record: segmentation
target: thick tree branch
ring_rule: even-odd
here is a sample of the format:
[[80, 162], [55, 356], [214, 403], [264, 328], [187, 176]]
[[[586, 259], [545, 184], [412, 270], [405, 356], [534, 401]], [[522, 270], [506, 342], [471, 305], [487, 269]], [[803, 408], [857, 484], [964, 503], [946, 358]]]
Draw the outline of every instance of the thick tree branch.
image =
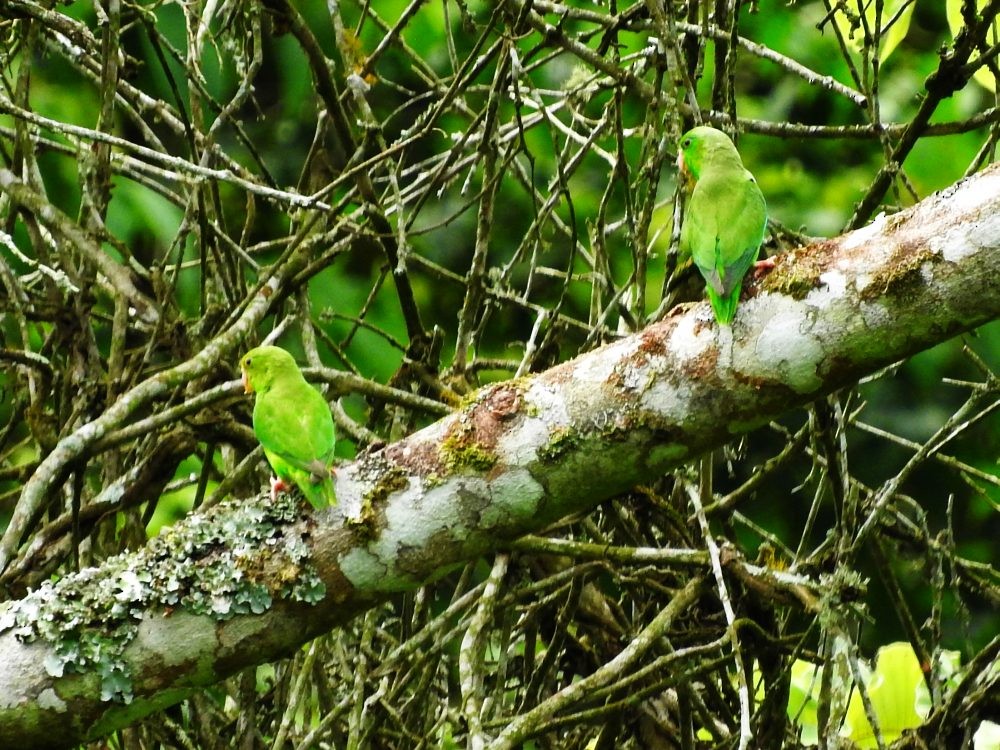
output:
[[[463, 409], [400, 441], [338, 469], [339, 508], [305, 518], [284, 502], [262, 509], [250, 503], [230, 504], [191, 518], [133, 556], [116, 558], [0, 610], [0, 745], [63, 746], [103, 734], [183, 698], [189, 690], [289, 652], [395, 592], [411, 588], [453, 564], [474, 557], [661, 474], [791, 409], [953, 336], [1000, 317], [1000, 166], [991, 167], [905, 211], [848, 234], [778, 257], [775, 270], [751, 291], [731, 329], [715, 325], [705, 303], [535, 377], [504, 382], [481, 390]], [[114, 666], [129, 678], [127, 686], [90, 671], [53, 677], [71, 660], [65, 645], [37, 636], [52, 631], [74, 596], [132, 635]], [[109, 625], [96, 617], [75, 627], [91, 633]], [[134, 692], [131, 705], [101, 699], [101, 689], [119, 699]], [[99, 609], [102, 595], [118, 606]], [[218, 582], [218, 599], [204, 600]]]

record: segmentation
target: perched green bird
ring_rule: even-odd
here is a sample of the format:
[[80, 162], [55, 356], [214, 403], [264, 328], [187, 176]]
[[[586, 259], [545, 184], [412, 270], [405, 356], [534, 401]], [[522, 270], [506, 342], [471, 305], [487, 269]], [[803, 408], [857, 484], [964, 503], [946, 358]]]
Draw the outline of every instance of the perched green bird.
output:
[[240, 361], [245, 392], [257, 394], [253, 414], [253, 427], [276, 477], [272, 482], [272, 498], [291, 481], [295, 483], [313, 506], [318, 509], [337, 502], [332, 479], [335, 439], [335, 428], [328, 405], [322, 395], [306, 382], [292, 356], [282, 349], [272, 346], [262, 346], [247, 352]]
[[752, 174], [744, 168], [739, 153], [728, 136], [715, 128], [702, 126], [689, 130], [681, 139], [677, 162], [682, 175], [694, 184], [684, 215], [680, 236], [680, 251], [682, 255], [689, 254], [705, 280], [707, 293], [718, 323], [726, 325], [731, 323], [738, 305], [743, 277], [754, 263], [763, 240], [766, 223], [766, 208], [763, 196]]

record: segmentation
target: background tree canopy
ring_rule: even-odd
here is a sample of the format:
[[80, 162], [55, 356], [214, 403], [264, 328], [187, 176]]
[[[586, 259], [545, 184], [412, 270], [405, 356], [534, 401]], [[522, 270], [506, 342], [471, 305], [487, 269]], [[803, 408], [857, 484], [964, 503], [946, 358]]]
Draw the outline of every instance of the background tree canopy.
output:
[[[3, 348], [0, 352], [0, 581], [7, 599], [145, 542], [182, 516], [264, 487], [268, 472], [250, 427], [250, 404], [235, 388], [237, 356], [267, 337], [293, 352], [333, 404], [342, 459], [404, 437], [458, 406], [480, 385], [538, 372], [661, 319], [675, 304], [702, 298], [702, 281], [676, 253], [681, 194], [674, 165], [679, 134], [699, 121], [730, 131], [768, 200], [770, 255], [860, 226], [915, 202], [994, 162], [1000, 114], [996, 90], [999, 0], [648, 1], [636, 2], [465, 1], [52, 3], [8, 0], [0, 8], [3, 72], [0, 88], [0, 272]], [[940, 665], [995, 660], [998, 648], [998, 360], [1000, 328], [994, 323], [914, 357], [737, 440], [715, 456], [714, 495], [694, 463], [501, 554], [470, 563], [325, 635], [288, 660], [247, 670], [114, 737], [119, 747], [484, 746], [525, 716], [537, 721], [517, 739], [548, 747], [737, 747], [749, 679], [755, 732], [765, 747], [833, 740], [850, 711], [844, 685], [886, 643], [908, 640], [919, 659], [937, 719], [923, 739], [965, 743], [997, 709], [996, 670], [948, 678]], [[670, 564], [644, 562], [639, 548], [705, 548], [706, 537], [688, 502], [700, 485], [715, 538], [764, 566], [822, 577], [828, 598], [812, 611], [730, 581], [744, 658], [733, 660], [719, 593]], [[852, 512], [883, 491], [897, 522], [854, 551]], [[644, 664], [615, 666], [672, 602], [684, 603]], [[550, 699], [605, 668], [615, 679], [562, 704]], [[558, 540], [615, 547], [613, 559]], [[809, 663], [829, 666], [812, 683]]]

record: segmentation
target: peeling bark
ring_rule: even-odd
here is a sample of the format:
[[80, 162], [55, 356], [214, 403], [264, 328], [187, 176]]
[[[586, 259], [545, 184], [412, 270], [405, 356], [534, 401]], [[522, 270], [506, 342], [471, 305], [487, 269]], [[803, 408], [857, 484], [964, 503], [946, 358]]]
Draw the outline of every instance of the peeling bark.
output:
[[[671, 469], [781, 414], [892, 363], [1000, 316], [1000, 166], [993, 166], [905, 211], [838, 238], [820, 242], [777, 258], [775, 269], [749, 291], [731, 328], [715, 325], [707, 302], [534, 377], [505, 382], [481, 390], [464, 408], [397, 443], [366, 455], [337, 471], [339, 507], [311, 516], [297, 515], [274, 532], [275, 542], [304, 541], [327, 594], [316, 605], [275, 597], [265, 612], [220, 618], [157, 606], [133, 613], [135, 634], [124, 651], [135, 697], [129, 705], [100, 700], [100, 677], [94, 673], [51, 675], [48, 671], [56, 646], [39, 638], [23, 644], [14, 628], [0, 633], [0, 745], [60, 748], [104, 734], [185, 697], [191, 688], [210, 684], [241, 669], [292, 652], [304, 642], [341, 624], [392, 592], [412, 588], [441, 571], [570, 513], [585, 511], [609, 497]], [[65, 580], [84, 593], [108, 571], [171, 564], [144, 551]], [[267, 571], [267, 578], [299, 574], [274, 563], [263, 550], [249, 551], [245, 565]], [[225, 531], [230, 504], [182, 524], [218, 524], [220, 537], [239, 542], [237, 533]], [[0, 609], [0, 628], [13, 609], [35, 603], [31, 596]], [[218, 555], [204, 554], [193, 564], [210, 572]]]

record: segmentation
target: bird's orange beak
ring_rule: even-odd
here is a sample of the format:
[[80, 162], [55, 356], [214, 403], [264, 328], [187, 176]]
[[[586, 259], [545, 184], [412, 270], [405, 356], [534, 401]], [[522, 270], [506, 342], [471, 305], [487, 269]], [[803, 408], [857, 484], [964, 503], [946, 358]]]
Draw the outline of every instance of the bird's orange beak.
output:
[[245, 369], [242, 369], [242, 382], [244, 389], [244, 393], [247, 394], [251, 393], [253, 390], [251, 383], [250, 383], [248, 375]]
[[678, 154], [676, 162], [681, 185], [685, 191], [690, 191], [694, 182], [694, 177], [688, 168], [682, 151], [678, 151]]

